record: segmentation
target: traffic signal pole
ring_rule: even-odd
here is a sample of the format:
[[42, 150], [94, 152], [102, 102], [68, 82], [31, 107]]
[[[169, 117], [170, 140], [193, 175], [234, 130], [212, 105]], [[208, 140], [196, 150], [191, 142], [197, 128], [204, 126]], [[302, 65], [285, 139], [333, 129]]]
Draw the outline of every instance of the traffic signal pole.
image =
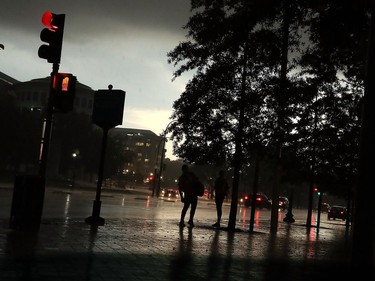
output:
[[58, 73], [62, 47], [64, 29], [65, 19], [65, 14], [58, 15], [48, 11], [43, 14], [42, 19], [42, 24], [46, 27], [40, 32], [40, 37], [43, 42], [47, 43], [40, 46], [38, 50], [38, 57], [45, 59], [50, 63], [52, 63], [52, 68], [50, 88], [43, 124], [43, 128], [39, 159], [40, 166], [39, 175], [41, 178], [43, 191], [45, 187], [46, 169], [52, 125], [53, 111], [53, 80], [55, 76]]
[[[75, 91], [75, 86], [76, 78], [70, 74], [58, 74], [61, 57], [61, 54], [63, 39], [65, 19], [65, 14], [55, 14], [48, 11], [43, 14], [42, 19], [42, 23], [45, 27], [40, 34], [40, 39], [47, 44], [40, 45], [38, 52], [38, 56], [43, 59], [47, 59], [48, 63], [52, 63], [52, 70], [50, 84], [49, 95], [47, 101], [47, 105], [45, 109], [44, 116], [42, 133], [39, 156], [39, 170], [38, 179], [40, 183], [40, 190], [41, 198], [38, 198], [39, 211], [38, 212], [40, 216], [39, 223], [40, 223], [41, 216], [44, 200], [44, 196], [46, 183], [47, 163], [48, 158], [53, 118], [54, 108], [60, 109], [61, 112], [66, 112], [72, 110]], [[57, 106], [56, 101], [60, 101], [61, 106]]]
[[[47, 102], [47, 106], [44, 113], [43, 127], [40, 145], [39, 162], [39, 172], [38, 176], [40, 185], [38, 194], [41, 194], [38, 198], [38, 221], [36, 227], [39, 227], [41, 219], [44, 202], [44, 198], [46, 182], [46, 175], [48, 155], [52, 128], [53, 110], [52, 97], [53, 99], [52, 92], [52, 84], [53, 74], [58, 72], [59, 67], [59, 63], [53, 63], [53, 69], [51, 75], [51, 81], [50, 90]], [[35, 201], [35, 198], [30, 199]]]
[[52, 129], [53, 109], [53, 93], [52, 86], [54, 74], [58, 73], [59, 67], [59, 63], [54, 63], [51, 75], [51, 82], [48, 100], [47, 103], [47, 107], [44, 114], [45, 114], [43, 122], [43, 129], [41, 141], [40, 154], [39, 159], [40, 167], [39, 174], [42, 179], [43, 183], [43, 188], [45, 184], [46, 171], [47, 163], [49, 148], [51, 133]]

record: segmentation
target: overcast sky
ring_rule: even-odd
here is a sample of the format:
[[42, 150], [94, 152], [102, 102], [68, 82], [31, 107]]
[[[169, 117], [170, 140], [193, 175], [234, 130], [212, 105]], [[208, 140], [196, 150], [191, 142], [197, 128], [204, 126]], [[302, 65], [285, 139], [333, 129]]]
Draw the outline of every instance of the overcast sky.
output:
[[[26, 81], [49, 76], [53, 65], [37, 56], [39, 46], [44, 43], [40, 40], [40, 33], [43, 28], [41, 18], [44, 12], [50, 11], [56, 14], [66, 14], [61, 62], [59, 72], [73, 73], [79, 81], [95, 90], [104, 89], [111, 83], [114, 88], [126, 91], [123, 127], [151, 130], [158, 135], [162, 132], [170, 121], [173, 103], [185, 89], [185, 85], [190, 77], [186, 75], [172, 82], [173, 65], [167, 64], [167, 53], [185, 39], [186, 31], [182, 28], [187, 22], [190, 15], [190, 0], [184, 0], [11, 0], [1, 0], [0, 19], [0, 43], [6, 47], [0, 51], [0, 71], [20, 81]], [[167, 157], [174, 159], [170, 141], [167, 145]]]

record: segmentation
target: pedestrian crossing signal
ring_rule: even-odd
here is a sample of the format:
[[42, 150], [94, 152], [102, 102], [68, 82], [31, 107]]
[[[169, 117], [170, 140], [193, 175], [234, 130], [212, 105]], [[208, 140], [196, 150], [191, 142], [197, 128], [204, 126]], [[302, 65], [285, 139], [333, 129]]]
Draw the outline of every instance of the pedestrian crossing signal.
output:
[[71, 74], [65, 73], [54, 73], [52, 83], [52, 102], [54, 109], [58, 112], [67, 112], [73, 110], [74, 101], [75, 95], [76, 81], [76, 77]]

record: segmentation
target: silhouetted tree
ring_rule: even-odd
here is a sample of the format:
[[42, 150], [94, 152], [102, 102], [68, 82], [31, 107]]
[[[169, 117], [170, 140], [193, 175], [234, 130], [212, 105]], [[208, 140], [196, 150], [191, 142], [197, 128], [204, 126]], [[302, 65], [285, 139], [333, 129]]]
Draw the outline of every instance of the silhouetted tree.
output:
[[[366, 5], [357, 5], [357, 1], [320, 1], [286, 0], [278, 2], [272, 1], [198, 1], [191, 1], [193, 14], [184, 28], [188, 30], [188, 40], [182, 42], [172, 51], [168, 53], [169, 62], [178, 67], [174, 74], [174, 79], [188, 71], [196, 72], [179, 99], [174, 104], [173, 119], [177, 121], [170, 126], [176, 154], [190, 162], [220, 165], [230, 162], [236, 171], [244, 168], [251, 162], [253, 147], [266, 147], [269, 153], [276, 153], [274, 148], [280, 140], [284, 152], [293, 153], [286, 160], [289, 167], [294, 166], [299, 173], [282, 172], [283, 179], [309, 179], [311, 172], [311, 160], [315, 159], [315, 180], [328, 190], [338, 194], [340, 185], [350, 186], [354, 182], [358, 145], [359, 120], [358, 109], [362, 91], [364, 55], [368, 26]], [[282, 86], [279, 81], [282, 56], [286, 46], [290, 57], [287, 61], [286, 78]], [[281, 51], [282, 38], [288, 42]], [[289, 27], [283, 28], [286, 19]]]
[[[280, 138], [276, 131], [280, 106], [280, 88], [279, 73], [282, 50], [273, 42], [280, 42], [281, 40], [279, 6], [266, 1], [202, 1], [192, 1], [192, 10], [196, 12], [190, 19], [186, 27], [190, 40], [179, 44], [169, 55], [169, 63], [182, 64], [174, 74], [175, 78], [188, 70], [196, 70], [196, 74], [186, 87], [179, 100], [174, 103], [174, 111], [172, 118], [178, 122], [171, 124], [172, 137], [181, 145], [175, 147], [175, 152], [181, 157], [195, 163], [209, 163], [219, 165], [228, 162], [233, 166], [233, 182], [232, 207], [236, 205], [240, 171], [246, 166], [244, 161], [249, 161], [251, 157], [244, 157], [247, 148], [251, 148], [251, 144], [272, 145]], [[283, 93], [283, 108], [287, 108], [292, 100]], [[288, 123], [289, 119], [285, 119], [282, 128], [284, 134], [288, 134]], [[234, 228], [232, 223], [236, 218], [231, 218], [229, 228]], [[236, 212], [235, 207], [231, 214]]]

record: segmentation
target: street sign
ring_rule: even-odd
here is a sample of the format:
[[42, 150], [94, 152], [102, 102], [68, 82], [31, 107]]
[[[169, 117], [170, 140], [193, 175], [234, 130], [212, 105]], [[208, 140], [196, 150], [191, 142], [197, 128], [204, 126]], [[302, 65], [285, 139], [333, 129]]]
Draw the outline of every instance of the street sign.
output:
[[122, 124], [124, 107], [125, 97], [125, 91], [121, 90], [114, 90], [110, 89], [108, 90], [99, 90], [95, 92], [93, 110], [92, 119], [92, 123], [93, 123], [104, 129], [109, 129]]

